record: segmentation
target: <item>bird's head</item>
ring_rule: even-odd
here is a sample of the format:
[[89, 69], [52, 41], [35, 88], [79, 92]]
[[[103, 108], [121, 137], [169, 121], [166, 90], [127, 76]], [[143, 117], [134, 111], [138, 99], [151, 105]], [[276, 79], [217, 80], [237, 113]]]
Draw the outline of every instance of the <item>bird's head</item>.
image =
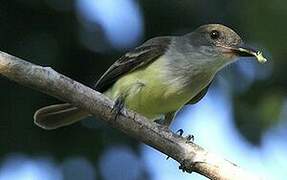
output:
[[263, 57], [261, 52], [248, 47], [243, 42], [241, 38], [235, 31], [230, 28], [220, 24], [210, 24], [201, 26], [191, 33], [186, 35], [190, 41], [189, 42], [196, 51], [201, 56], [204, 61], [208, 59], [213, 63], [212, 61], [222, 61], [217, 63], [223, 66], [232, 62], [241, 57], [255, 57], [260, 62], [264, 62], [267, 60]]

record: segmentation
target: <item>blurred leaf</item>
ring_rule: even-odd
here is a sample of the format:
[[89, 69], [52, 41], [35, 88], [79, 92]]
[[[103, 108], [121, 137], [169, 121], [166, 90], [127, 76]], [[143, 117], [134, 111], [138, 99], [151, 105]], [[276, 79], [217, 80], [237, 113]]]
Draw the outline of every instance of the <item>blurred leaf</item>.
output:
[[266, 87], [264, 83], [255, 83], [246, 93], [235, 96], [234, 101], [235, 120], [236, 125], [243, 136], [250, 142], [255, 145], [260, 145], [262, 136], [268, 129], [276, 124], [280, 120], [279, 117], [282, 110], [284, 99], [284, 94], [280, 91], [274, 88], [270, 87]]

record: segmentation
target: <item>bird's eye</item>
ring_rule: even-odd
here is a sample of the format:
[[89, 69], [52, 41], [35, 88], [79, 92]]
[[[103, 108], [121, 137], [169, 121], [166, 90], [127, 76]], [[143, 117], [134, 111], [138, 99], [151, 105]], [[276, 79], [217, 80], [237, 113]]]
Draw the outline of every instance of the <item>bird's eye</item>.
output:
[[212, 30], [210, 33], [210, 37], [215, 40], [219, 38], [220, 34], [219, 31], [215, 30]]

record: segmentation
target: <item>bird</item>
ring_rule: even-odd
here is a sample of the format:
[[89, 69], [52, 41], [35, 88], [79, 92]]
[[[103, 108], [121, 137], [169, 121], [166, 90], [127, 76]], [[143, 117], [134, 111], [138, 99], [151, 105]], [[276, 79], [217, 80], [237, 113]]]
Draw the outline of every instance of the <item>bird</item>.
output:
[[[178, 36], [165, 36], [155, 37], [146, 41], [141, 45], [126, 53], [113, 63], [95, 84], [93, 89], [102, 93], [115, 102], [146, 117], [151, 121], [156, 121], [168, 127], [174, 119], [176, 113], [184, 106], [188, 104], [194, 104], [200, 101], [206, 94], [211, 83], [215, 76], [221, 69], [243, 57], [254, 57], [263, 62], [266, 61], [261, 52], [248, 47], [234, 30], [222, 24], [207, 24], [199, 27], [189, 33]], [[91, 115], [90, 113], [67, 102], [44, 107], [36, 111], [34, 115], [34, 121], [36, 125], [48, 130], [54, 129], [72, 124]]]

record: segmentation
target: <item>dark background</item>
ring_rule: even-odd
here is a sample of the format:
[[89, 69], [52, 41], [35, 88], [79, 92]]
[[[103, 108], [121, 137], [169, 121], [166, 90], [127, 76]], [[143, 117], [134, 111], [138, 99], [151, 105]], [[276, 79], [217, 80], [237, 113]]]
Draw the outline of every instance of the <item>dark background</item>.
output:
[[[234, 128], [231, 133], [238, 133], [242, 141], [250, 148], [262, 149], [266, 136], [271, 135], [279, 150], [281, 155], [266, 150], [267, 157], [273, 158], [274, 153], [278, 159], [287, 154], [286, 144], [284, 140], [287, 134], [287, 106], [286, 101], [287, 77], [286, 64], [287, 48], [286, 44], [287, 36], [287, 2], [282, 0], [269, 1], [265, 0], [242, 0], [232, 1], [222, 0], [218, 1], [206, 0], [177, 0], [161, 1], [143, 0], [138, 1], [126, 0], [107, 0], [115, 15], [107, 16], [104, 11], [102, 18], [95, 19], [82, 5], [90, 0], [14, 0], [8, 1], [0, 0], [0, 50], [22, 58], [39, 65], [48, 66], [74, 79], [89, 85], [95, 82], [100, 76], [120, 55], [153, 36], [183, 34], [191, 31], [200, 25], [208, 23], [222, 23], [234, 29], [250, 44], [262, 50], [270, 60], [267, 64], [261, 65], [251, 60], [244, 60], [228, 67], [220, 74], [211, 87], [212, 92], [222, 91], [228, 97], [232, 112], [232, 124]], [[33, 171], [37, 172], [42, 179], [150, 179], [161, 179], [150, 171], [151, 167], [142, 160], [142, 144], [114, 129], [108, 127], [104, 124], [92, 118], [71, 126], [51, 131], [42, 130], [33, 124], [33, 112], [43, 106], [59, 102], [58, 100], [0, 77], [0, 178], [13, 179], [24, 179], [25, 173], [30, 172], [34, 177]], [[105, 26], [103, 22], [110, 19], [118, 21], [115, 26]], [[279, 167], [275, 163], [273, 168], [280, 174], [282, 167], [287, 168], [286, 162]], [[125, 6], [127, 1], [134, 5], [134, 11], [129, 11], [130, 7]], [[118, 12], [130, 13], [121, 20]], [[25, 169], [28, 161], [31, 169]], [[120, 38], [114, 40], [113, 33]], [[12, 172], [19, 176], [8, 176]], [[102, 12], [93, 8], [92, 12]], [[107, 27], [113, 32], [108, 32]], [[200, 139], [196, 143], [201, 144]]]

